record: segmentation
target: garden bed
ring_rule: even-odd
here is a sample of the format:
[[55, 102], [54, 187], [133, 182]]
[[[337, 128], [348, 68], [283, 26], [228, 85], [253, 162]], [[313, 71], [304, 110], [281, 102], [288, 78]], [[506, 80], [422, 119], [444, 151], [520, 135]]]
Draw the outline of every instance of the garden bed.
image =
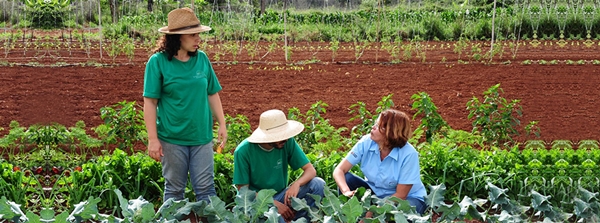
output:
[[[223, 49], [231, 43], [209, 41], [204, 45], [223, 87], [220, 93], [225, 113], [234, 116], [240, 113], [248, 118], [254, 129], [261, 112], [274, 108], [285, 110], [292, 107], [305, 111], [318, 100], [328, 104], [326, 116], [333, 126], [350, 128], [355, 124], [348, 121], [351, 117], [349, 106], [361, 101], [371, 110], [382, 97], [391, 94], [398, 109], [414, 113], [410, 108], [412, 94], [424, 91], [431, 96], [441, 115], [455, 129], [471, 130], [471, 120], [467, 119], [466, 102], [474, 96], [481, 97], [483, 91], [496, 84], [500, 83], [505, 92], [502, 96], [508, 99], [520, 99], [523, 107], [523, 124], [536, 119], [541, 129], [541, 139], [547, 141], [562, 139], [574, 141], [599, 138], [595, 129], [600, 129], [600, 124], [596, 121], [600, 104], [597, 100], [599, 80], [597, 76], [600, 65], [596, 65], [598, 43], [581, 41], [541, 41], [537, 47], [530, 41], [504, 42], [502, 58], [498, 54], [489, 62], [474, 58], [473, 46], [478, 46], [484, 54], [489, 48], [489, 42], [470, 42], [460, 55], [455, 51], [457, 42], [439, 42], [403, 43], [422, 49], [413, 52], [411, 57], [393, 56], [382, 48], [382, 44], [368, 45], [359, 57], [353, 43], [341, 43], [334, 56], [330, 43], [292, 43], [292, 52], [287, 63], [282, 43], [276, 43], [276, 50], [269, 51], [269, 42], [243, 43], [244, 45], [259, 44], [255, 58], [244, 50], [235, 56]], [[0, 78], [5, 85], [0, 90], [0, 125], [6, 133], [10, 120], [16, 120], [23, 126], [52, 123], [72, 126], [79, 120], [84, 120], [89, 128], [102, 123], [99, 114], [100, 108], [125, 100], [142, 102], [144, 64], [149, 51], [139, 45], [132, 60], [123, 55], [112, 58], [107, 55], [100, 56], [98, 47], [88, 54], [81, 50], [52, 47], [37, 52], [17, 47], [11, 50], [3, 60], [6, 66], [0, 68]], [[538, 139], [532, 136], [522, 136], [518, 140]], [[519, 48], [510, 48], [510, 42], [521, 44]]]

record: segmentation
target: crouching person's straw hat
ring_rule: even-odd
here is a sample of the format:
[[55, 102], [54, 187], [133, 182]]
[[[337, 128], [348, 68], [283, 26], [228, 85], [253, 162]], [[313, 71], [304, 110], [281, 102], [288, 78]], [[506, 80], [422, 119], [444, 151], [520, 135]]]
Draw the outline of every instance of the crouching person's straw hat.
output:
[[173, 10], [168, 14], [168, 26], [162, 27], [157, 31], [167, 34], [193, 34], [212, 30], [207, 26], [201, 25], [199, 20], [192, 9], [186, 7]]
[[261, 114], [258, 127], [247, 140], [252, 143], [270, 143], [282, 141], [293, 137], [301, 133], [304, 129], [304, 125], [297, 121], [291, 120], [287, 120], [286, 115], [282, 111], [278, 110], [268, 110]]

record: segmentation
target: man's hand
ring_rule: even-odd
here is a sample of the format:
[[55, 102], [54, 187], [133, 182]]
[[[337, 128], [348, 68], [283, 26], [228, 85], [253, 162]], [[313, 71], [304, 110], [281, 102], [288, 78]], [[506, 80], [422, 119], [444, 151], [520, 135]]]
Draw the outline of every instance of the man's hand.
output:
[[287, 190], [284, 196], [284, 204], [288, 206], [291, 206], [291, 198], [293, 197], [297, 197], [299, 190], [300, 187], [298, 183], [294, 182], [294, 183], [290, 185], [290, 186]]
[[[371, 211], [367, 211], [365, 215], [365, 218], [372, 218], [373, 217], [373, 213]], [[362, 219], [358, 222], [360, 223], [364, 223], [364, 222]]]
[[148, 147], [148, 155], [155, 160], [159, 162], [161, 161], [161, 157], [164, 156], [160, 142], [161, 141], [155, 140], [149, 140]]
[[284, 220], [286, 220], [286, 223], [294, 219], [295, 213], [286, 205], [280, 202], [275, 200], [274, 203], [276, 206], [278, 210], [278, 213], [283, 216]]

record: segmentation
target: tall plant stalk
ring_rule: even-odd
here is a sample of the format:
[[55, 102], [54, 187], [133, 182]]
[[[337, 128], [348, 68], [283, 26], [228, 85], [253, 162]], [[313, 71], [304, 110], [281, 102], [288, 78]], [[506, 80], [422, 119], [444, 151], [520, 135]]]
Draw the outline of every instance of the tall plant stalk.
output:
[[284, 18], [284, 41], [285, 59], [287, 63], [289, 59], [288, 53], [289, 49], [288, 50], [287, 33], [286, 27], [287, 23], [287, 12], [286, 14], [287, 6], [287, 1], [284, 1], [284, 6], [283, 10]]
[[496, 0], [494, 0], [493, 8], [492, 21], [491, 41], [490, 52], [490, 62], [492, 61], [493, 57], [494, 40], [495, 30], [495, 25], [496, 7]]

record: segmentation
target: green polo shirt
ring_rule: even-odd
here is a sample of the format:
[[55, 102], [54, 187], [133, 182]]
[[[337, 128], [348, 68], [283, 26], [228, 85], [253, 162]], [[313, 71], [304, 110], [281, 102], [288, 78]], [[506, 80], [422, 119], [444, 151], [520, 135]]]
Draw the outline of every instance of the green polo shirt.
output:
[[202, 145], [210, 143], [213, 138], [213, 116], [209, 105], [208, 96], [219, 92], [222, 88], [208, 58], [204, 52], [198, 51], [197, 55], [184, 62], [174, 59], [168, 62], [168, 53], [160, 52], [151, 56], [147, 63], [145, 72], [143, 97], [158, 99], [157, 118], [157, 132], [159, 140], [178, 145]]
[[249, 189], [256, 191], [264, 189], [273, 189], [280, 192], [288, 186], [288, 166], [294, 170], [298, 169], [310, 162], [295, 140], [292, 138], [287, 141], [282, 149], [275, 148], [268, 152], [261, 149], [257, 144], [249, 142], [245, 140], [239, 144], [234, 153], [234, 169], [233, 184], [238, 185], [249, 185]]

